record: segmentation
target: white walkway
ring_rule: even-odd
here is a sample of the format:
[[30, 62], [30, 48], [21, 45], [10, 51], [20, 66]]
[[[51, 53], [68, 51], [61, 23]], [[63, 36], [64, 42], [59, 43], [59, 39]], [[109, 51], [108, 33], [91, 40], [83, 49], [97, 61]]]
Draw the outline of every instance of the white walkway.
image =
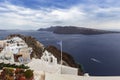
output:
[[103, 76], [99, 77], [94, 77], [96, 76], [92, 77], [80, 76], [71, 75], [67, 75], [53, 74], [46, 74], [46, 79], [44, 80], [120, 80], [120, 76], [116, 77], [101, 77]]

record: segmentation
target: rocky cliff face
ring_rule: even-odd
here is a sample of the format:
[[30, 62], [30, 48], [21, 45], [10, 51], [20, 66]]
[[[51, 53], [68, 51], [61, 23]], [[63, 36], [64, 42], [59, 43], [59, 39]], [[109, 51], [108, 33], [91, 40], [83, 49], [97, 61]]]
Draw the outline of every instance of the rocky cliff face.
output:
[[[30, 36], [26, 36], [18, 34], [13, 34], [11, 35], [10, 35], [6, 38], [8, 39], [16, 36], [21, 38], [26, 42], [29, 47], [32, 47], [33, 51], [31, 55], [31, 58], [34, 58], [32, 57], [37, 58], [41, 58], [43, 51], [46, 50], [49, 52], [50, 52], [58, 59], [58, 63], [60, 63], [61, 54], [60, 50], [53, 46], [48, 46], [46, 47], [41, 43], [34, 38]], [[84, 74], [83, 70], [80, 65], [76, 63], [72, 56], [65, 52], [62, 52], [63, 56], [62, 59], [63, 59], [62, 63], [63, 61], [63, 65], [65, 65], [78, 68], [79, 69], [79, 73], [77, 74], [82, 75]]]

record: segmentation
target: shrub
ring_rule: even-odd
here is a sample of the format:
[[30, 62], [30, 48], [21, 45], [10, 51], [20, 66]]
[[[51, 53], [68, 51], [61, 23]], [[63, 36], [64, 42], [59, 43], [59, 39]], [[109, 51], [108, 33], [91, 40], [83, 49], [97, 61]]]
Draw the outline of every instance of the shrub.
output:
[[24, 76], [28, 79], [33, 78], [33, 70], [28, 69], [28, 71], [27, 69], [24, 73]]

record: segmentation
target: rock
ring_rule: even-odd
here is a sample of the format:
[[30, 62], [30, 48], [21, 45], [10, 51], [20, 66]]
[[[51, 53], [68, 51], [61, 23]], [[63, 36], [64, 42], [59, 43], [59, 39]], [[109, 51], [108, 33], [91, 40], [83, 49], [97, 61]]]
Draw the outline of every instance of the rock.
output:
[[[11, 34], [13, 35], [9, 35], [7, 38], [7, 39], [17, 36], [15, 37], [19, 37], [23, 39], [27, 44], [27, 45], [33, 49], [31, 56], [31, 58], [39, 58], [40, 59], [42, 55], [42, 54], [46, 49], [49, 53], [50, 51], [57, 59], [59, 64], [60, 64], [61, 58], [61, 53], [59, 49], [58, 49], [54, 46], [48, 46], [46, 47], [41, 43], [34, 38], [30, 36], [26, 36], [18, 34]], [[65, 52], [61, 52], [63, 53], [63, 58], [62, 56], [63, 62], [62, 60], [63, 64], [64, 65], [74, 67], [79, 69], [79, 73], [77, 74], [81, 75], [85, 74], [84, 73], [82, 68], [81, 65], [77, 64], [74, 59], [71, 55]]]

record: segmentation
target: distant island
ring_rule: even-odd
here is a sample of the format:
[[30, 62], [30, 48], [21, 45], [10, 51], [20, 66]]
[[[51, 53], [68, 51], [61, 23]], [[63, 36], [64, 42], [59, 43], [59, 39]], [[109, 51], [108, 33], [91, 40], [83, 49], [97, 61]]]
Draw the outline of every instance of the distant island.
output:
[[7, 31], [5, 30], [4, 30], [0, 29], [0, 31]]
[[53, 27], [45, 28], [41, 28], [37, 30], [40, 31], [48, 31], [58, 34], [78, 34], [91, 35], [101, 34], [112, 33], [120, 33], [120, 32], [116, 31], [103, 30], [97, 29], [87, 28], [72, 26], [51, 26]]

